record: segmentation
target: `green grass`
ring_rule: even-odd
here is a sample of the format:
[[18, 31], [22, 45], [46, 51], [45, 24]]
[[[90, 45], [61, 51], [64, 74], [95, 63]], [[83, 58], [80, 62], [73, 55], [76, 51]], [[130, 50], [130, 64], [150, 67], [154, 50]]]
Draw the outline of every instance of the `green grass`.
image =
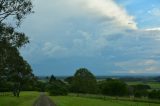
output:
[[0, 106], [32, 106], [32, 105], [39, 95], [39, 92], [21, 92], [20, 97], [19, 98], [11, 96], [0, 96]]
[[129, 85], [133, 85], [140, 84], [144, 84], [148, 85], [153, 89], [160, 89], [160, 83], [158, 82], [145, 82], [145, 83], [140, 81], [137, 81], [133, 82], [125, 82]]
[[[81, 97], [88, 98], [92, 99], [90, 98], [95, 99], [108, 100], [112, 100], [127, 101], [131, 101], [132, 102], [133, 101], [147, 103], [155, 103], [160, 104], [160, 101], [159, 100], [155, 100], [146, 98], [132, 98], [125, 96], [127, 97], [122, 97], [108, 96], [101, 95], [89, 94], [78, 94], [78, 96]], [[71, 93], [70, 92], [69, 96], [73, 96], [76, 97], [77, 95], [77, 94]]]
[[160, 83], [158, 82], [150, 82], [147, 84], [151, 86], [151, 88], [160, 89]]
[[81, 97], [67, 96], [55, 96], [50, 98], [58, 105], [56, 106], [160, 106], [160, 104], [149, 103], [137, 102], [128, 101], [112, 100], [108, 100], [94, 99]]

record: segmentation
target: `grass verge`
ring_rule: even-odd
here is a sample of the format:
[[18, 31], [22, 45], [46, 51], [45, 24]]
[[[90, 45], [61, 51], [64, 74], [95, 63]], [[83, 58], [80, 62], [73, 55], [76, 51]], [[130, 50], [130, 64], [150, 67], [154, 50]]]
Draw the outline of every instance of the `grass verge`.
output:
[[34, 102], [38, 97], [39, 96], [39, 92], [21, 92], [21, 93], [19, 98], [12, 96], [0, 96], [0, 106], [32, 106]]

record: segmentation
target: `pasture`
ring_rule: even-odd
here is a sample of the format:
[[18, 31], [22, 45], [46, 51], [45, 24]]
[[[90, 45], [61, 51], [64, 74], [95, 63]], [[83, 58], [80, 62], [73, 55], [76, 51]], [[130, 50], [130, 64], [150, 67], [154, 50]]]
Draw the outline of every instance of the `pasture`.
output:
[[49, 97], [58, 105], [56, 106], [160, 106], [160, 104], [149, 103], [141, 102], [126, 101], [116, 100], [108, 100], [110, 99], [106, 100], [108, 99], [104, 100], [100, 99], [88, 98], [83, 97], [67, 96], [51, 96], [53, 97]]
[[138, 81], [134, 81], [132, 82], [125, 82], [129, 85], [145, 84], [148, 85], [153, 89], [160, 89], [160, 82], [152, 82], [154, 81], [146, 82]]
[[21, 92], [20, 97], [18, 98], [11, 95], [2, 96], [1, 94], [0, 98], [0, 106], [32, 106], [35, 101], [39, 96], [39, 92]]

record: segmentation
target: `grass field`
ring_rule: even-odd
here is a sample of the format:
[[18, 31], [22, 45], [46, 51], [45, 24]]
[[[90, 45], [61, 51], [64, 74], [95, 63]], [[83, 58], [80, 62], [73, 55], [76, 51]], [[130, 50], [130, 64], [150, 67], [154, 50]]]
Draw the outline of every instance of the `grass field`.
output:
[[160, 106], [160, 104], [148, 103], [136, 102], [128, 101], [112, 100], [107, 100], [93, 99], [80, 97], [66, 96], [55, 96], [50, 98], [58, 105], [56, 106]]
[[38, 98], [39, 94], [39, 92], [21, 92], [20, 97], [19, 98], [11, 96], [0, 96], [0, 106], [32, 106], [32, 105], [37, 98]]
[[133, 82], [127, 82], [128, 85], [133, 85], [140, 84], [144, 84], [148, 85], [153, 89], [160, 89], [160, 83], [158, 82], [146, 82], [137, 81]]

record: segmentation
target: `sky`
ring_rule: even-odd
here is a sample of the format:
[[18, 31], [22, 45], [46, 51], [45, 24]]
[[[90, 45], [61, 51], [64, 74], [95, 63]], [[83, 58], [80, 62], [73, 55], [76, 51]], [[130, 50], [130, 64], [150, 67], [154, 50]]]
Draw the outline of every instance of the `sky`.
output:
[[19, 30], [23, 32], [28, 36], [30, 40], [30, 44], [27, 45], [20, 50], [23, 57], [29, 62], [32, 67], [34, 73], [41, 76], [53, 74], [59, 76], [69, 75], [73, 75], [78, 68], [84, 67], [89, 69], [93, 74], [98, 75], [104, 75], [108, 76], [115, 75], [160, 75], [160, 0], [33, 0], [34, 9], [35, 13], [27, 16], [24, 20]]

